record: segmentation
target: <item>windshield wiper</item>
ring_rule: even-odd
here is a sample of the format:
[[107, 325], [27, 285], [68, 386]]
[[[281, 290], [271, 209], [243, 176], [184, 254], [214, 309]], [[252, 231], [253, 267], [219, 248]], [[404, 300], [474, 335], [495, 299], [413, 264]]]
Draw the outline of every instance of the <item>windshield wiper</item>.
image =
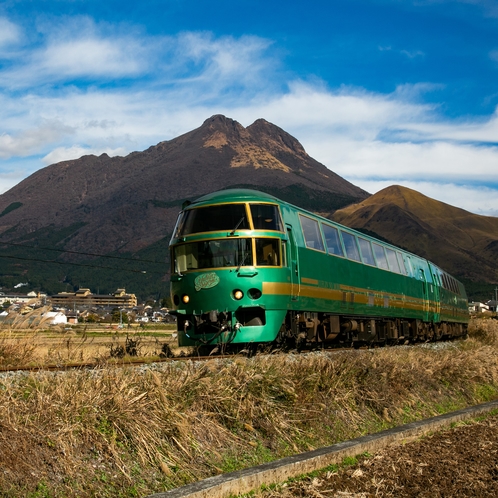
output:
[[230, 233], [229, 236], [233, 236], [235, 232], [239, 227], [241, 225], [245, 218], [245, 216], [244, 214]]
[[237, 273], [240, 269], [242, 265], [243, 266], [245, 263], [248, 253], [249, 252], [244, 251], [242, 255], [243, 255], [243, 257], [241, 261], [238, 265], [236, 271]]
[[176, 272], [179, 277], [183, 277], [183, 275], [180, 270], [178, 262], [175, 261], [175, 268]]

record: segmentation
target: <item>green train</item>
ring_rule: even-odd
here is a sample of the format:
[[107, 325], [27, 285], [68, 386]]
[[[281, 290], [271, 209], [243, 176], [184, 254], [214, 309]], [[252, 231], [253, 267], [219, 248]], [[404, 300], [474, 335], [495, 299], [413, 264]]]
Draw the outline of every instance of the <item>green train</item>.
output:
[[464, 285], [430, 261], [258, 191], [245, 189], [231, 189], [211, 193], [183, 206], [170, 243], [171, 261], [171, 295], [177, 320], [179, 346], [193, 346], [206, 353], [214, 349], [249, 349], [264, 345], [286, 348], [349, 346], [357, 347], [434, 340], [466, 335], [469, 318], [467, 298]]

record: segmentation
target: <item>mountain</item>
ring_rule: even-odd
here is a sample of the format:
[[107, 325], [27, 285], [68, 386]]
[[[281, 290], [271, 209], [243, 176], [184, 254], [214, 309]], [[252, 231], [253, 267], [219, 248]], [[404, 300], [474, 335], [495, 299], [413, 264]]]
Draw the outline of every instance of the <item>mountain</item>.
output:
[[340, 223], [369, 233], [431, 260], [464, 281], [494, 284], [498, 283], [498, 218], [477, 215], [435, 200], [408, 188], [397, 186], [392, 186], [382, 190], [359, 203], [350, 205], [333, 213], [330, 217]]
[[[167, 293], [167, 245], [182, 202], [216, 190], [237, 187], [249, 187], [265, 191], [280, 198], [314, 211], [332, 211], [367, 198], [369, 194], [340, 177], [309, 156], [297, 140], [280, 128], [260, 118], [247, 128], [235, 121], [219, 114], [208, 119], [198, 128], [171, 140], [162, 142], [141, 152], [134, 152], [124, 157], [95, 156], [89, 155], [76, 160], [60, 162], [39, 170], [0, 196], [0, 286], [9, 288], [18, 283], [28, 281], [32, 287], [54, 292], [81, 286], [109, 293], [126, 285], [128, 291], [143, 295], [149, 292], [154, 296]], [[94, 255], [107, 255], [101, 259]]]

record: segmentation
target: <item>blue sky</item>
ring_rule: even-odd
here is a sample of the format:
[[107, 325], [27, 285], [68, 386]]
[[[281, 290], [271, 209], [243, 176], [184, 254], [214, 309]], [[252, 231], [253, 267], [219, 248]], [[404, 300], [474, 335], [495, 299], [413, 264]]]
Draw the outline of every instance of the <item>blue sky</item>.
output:
[[223, 114], [247, 126], [262, 117], [297, 137], [310, 155], [351, 182], [373, 193], [389, 185], [401, 184], [448, 203], [480, 214], [498, 216], [498, 0], [360, 0], [296, 1], [158, 0], [135, 2], [108, 0], [5, 0], [0, 3], [0, 193], [7, 190], [42, 166], [88, 154], [126, 155], [197, 128], [212, 114]]

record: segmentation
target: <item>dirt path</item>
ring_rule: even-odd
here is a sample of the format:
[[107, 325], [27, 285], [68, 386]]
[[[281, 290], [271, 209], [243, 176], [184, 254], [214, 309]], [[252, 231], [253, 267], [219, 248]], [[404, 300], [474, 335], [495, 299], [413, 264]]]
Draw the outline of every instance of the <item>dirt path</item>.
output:
[[396, 497], [498, 497], [498, 414], [483, 421], [448, 429], [422, 439], [401, 445], [392, 446], [369, 457], [361, 457], [357, 465], [345, 468], [335, 473], [330, 472], [321, 476], [296, 483], [290, 483], [279, 490], [264, 492], [257, 496], [270, 497], [336, 497], [345, 498]]

